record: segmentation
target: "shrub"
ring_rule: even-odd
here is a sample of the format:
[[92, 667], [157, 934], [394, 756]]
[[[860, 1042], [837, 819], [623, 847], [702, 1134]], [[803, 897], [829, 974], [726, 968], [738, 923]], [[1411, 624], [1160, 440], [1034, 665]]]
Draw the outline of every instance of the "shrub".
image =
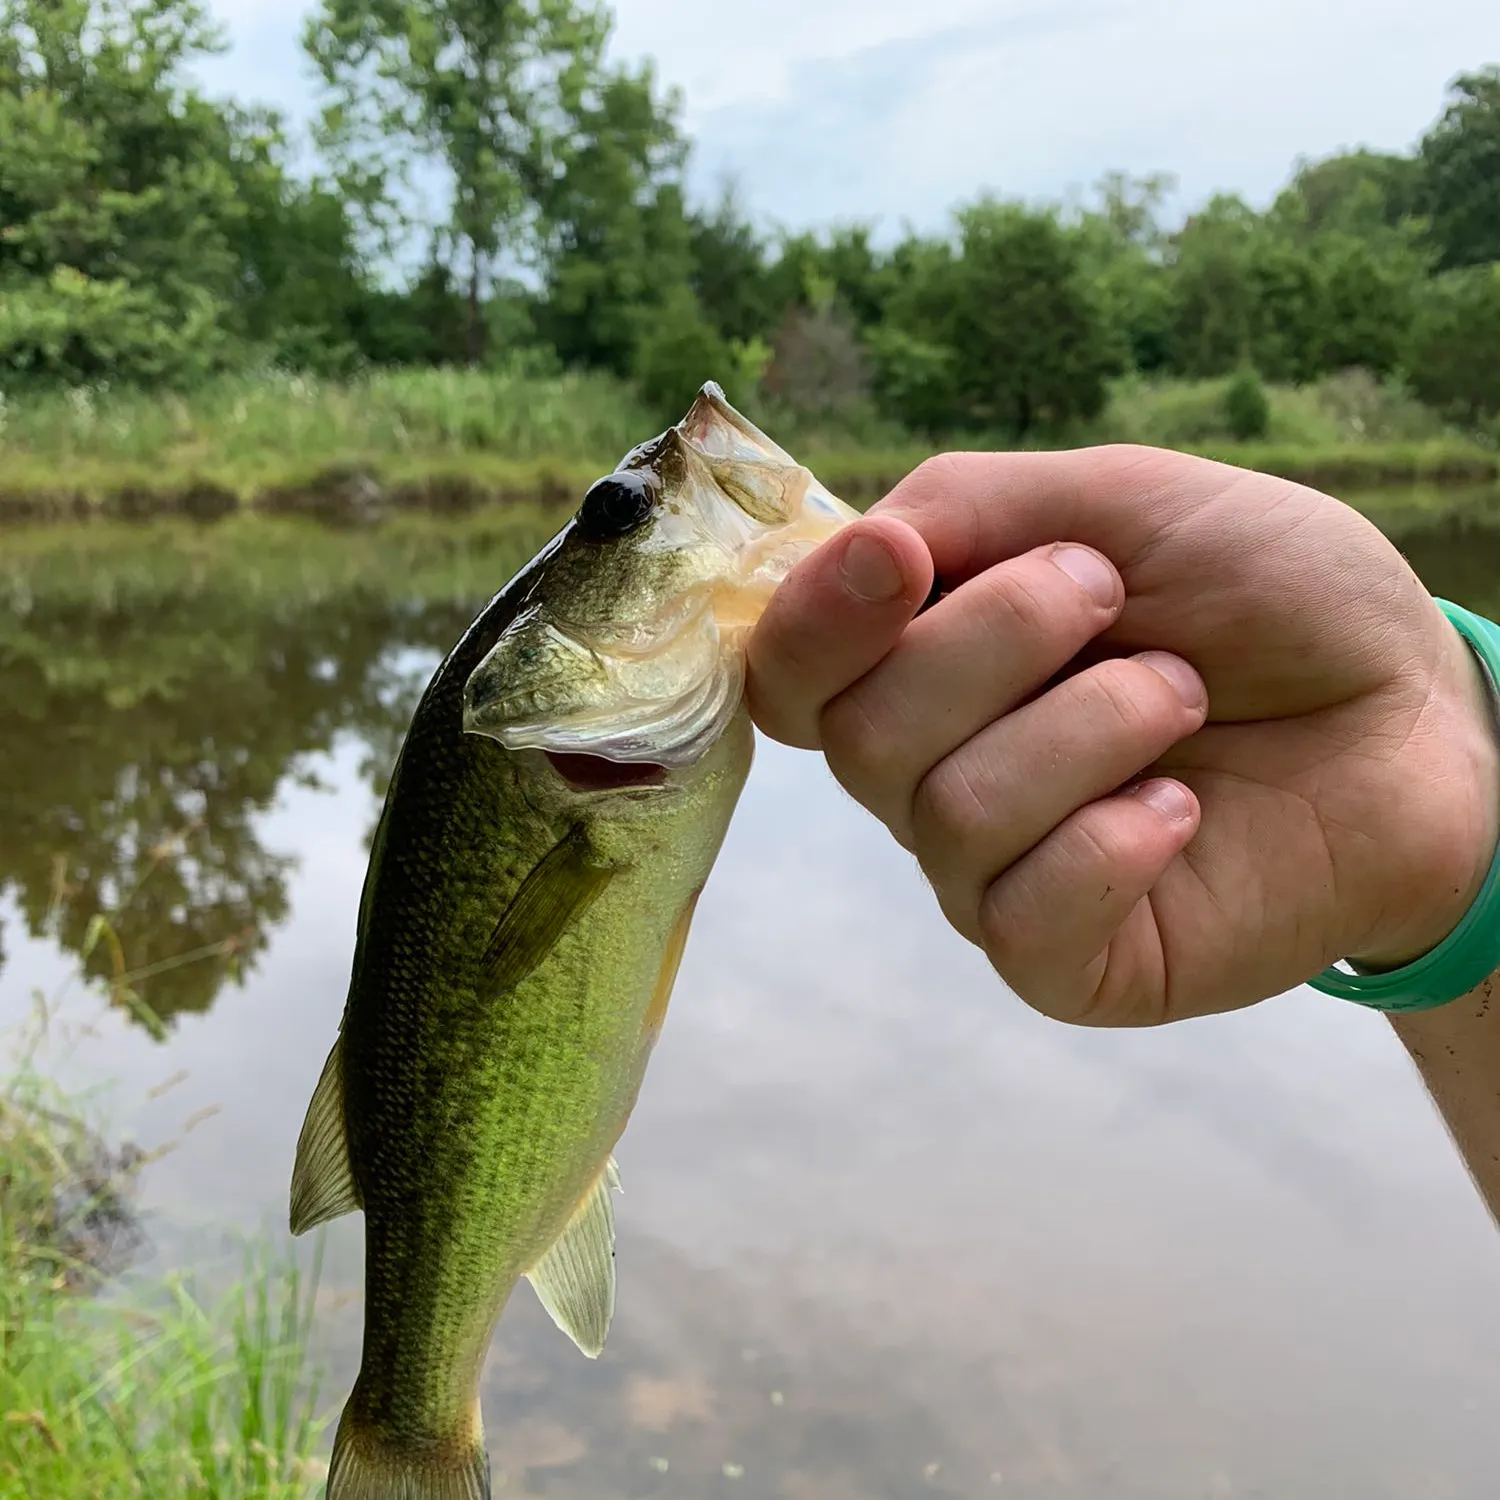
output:
[[1230, 435], [1238, 441], [1244, 442], [1265, 439], [1269, 430], [1271, 413], [1269, 400], [1264, 385], [1253, 369], [1243, 368], [1233, 377], [1224, 391], [1223, 402], [1224, 418]]

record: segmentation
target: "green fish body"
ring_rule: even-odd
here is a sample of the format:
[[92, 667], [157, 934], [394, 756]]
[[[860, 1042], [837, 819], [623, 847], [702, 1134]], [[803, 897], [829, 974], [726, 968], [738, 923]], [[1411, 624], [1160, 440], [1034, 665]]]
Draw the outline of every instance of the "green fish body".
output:
[[344, 1019], [304, 1123], [292, 1185], [293, 1232], [362, 1208], [367, 1242], [362, 1366], [336, 1433], [327, 1500], [483, 1500], [490, 1492], [477, 1389], [493, 1328], [518, 1280], [528, 1277], [552, 1317], [590, 1357], [601, 1352], [614, 1306], [613, 1150], [628, 1121], [660, 1031], [698, 897], [711, 871], [751, 765], [753, 738], [741, 695], [744, 633], [789, 565], [852, 516], [707, 387], [684, 423], [634, 452], [589, 494], [577, 518], [485, 608], [433, 677], [409, 726], [373, 844]]

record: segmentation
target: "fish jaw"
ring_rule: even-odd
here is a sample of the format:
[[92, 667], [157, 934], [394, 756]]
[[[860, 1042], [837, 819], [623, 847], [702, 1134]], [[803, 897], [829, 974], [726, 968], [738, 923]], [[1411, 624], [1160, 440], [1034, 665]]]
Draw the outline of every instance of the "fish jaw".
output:
[[643, 508], [641, 524], [616, 536], [600, 535], [586, 505], [541, 564], [526, 604], [465, 683], [464, 729], [496, 740], [505, 748], [680, 769], [694, 764], [725, 730], [743, 699], [749, 636], [775, 591], [798, 563], [858, 516], [728, 404], [717, 386], [708, 385], [680, 424], [625, 457], [614, 477], [598, 485], [655, 497]]

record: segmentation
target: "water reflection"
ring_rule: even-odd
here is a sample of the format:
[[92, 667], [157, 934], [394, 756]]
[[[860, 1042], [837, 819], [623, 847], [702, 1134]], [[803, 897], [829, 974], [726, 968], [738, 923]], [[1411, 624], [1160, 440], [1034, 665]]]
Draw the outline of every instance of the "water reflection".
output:
[[[1500, 1267], [1492, 1230], [1389, 1032], [1377, 1018], [1301, 993], [1243, 1014], [1136, 1037], [1071, 1032], [1011, 1004], [979, 958], [950, 937], [904, 855], [834, 787], [814, 759], [766, 746], [704, 902], [662, 1043], [621, 1155], [619, 1320], [604, 1360], [584, 1363], [521, 1289], [497, 1339], [485, 1389], [498, 1494], [596, 1500], [650, 1496], [742, 1500], [876, 1500], [987, 1495], [1132, 1500], [1234, 1497], [1480, 1500], [1494, 1491]], [[149, 1147], [217, 1107], [145, 1181], [159, 1264], [206, 1260], [228, 1228], [281, 1230], [295, 1133], [342, 1005], [366, 841], [412, 696], [471, 609], [400, 570], [376, 588], [252, 609], [227, 590], [91, 611], [36, 584], [25, 620], [0, 626], [0, 703], [25, 707], [25, 728], [0, 737], [0, 879], [12, 924], [0, 1019], [17, 1015], [31, 986], [54, 987], [93, 908], [165, 877], [126, 930], [134, 951], [169, 957], [251, 930], [240, 955], [161, 973], [142, 988], [176, 1023], [161, 1047], [126, 1014], [108, 1013], [77, 1068], [114, 1081], [119, 1122]], [[1500, 590], [1500, 532], [1442, 524], [1403, 529], [1400, 542], [1437, 591], [1494, 611]], [[323, 1333], [330, 1401], [343, 1397], [358, 1334], [359, 1225], [333, 1225]], [[59, 851], [77, 883], [52, 937], [45, 928]]]
[[[0, 622], [0, 698], [12, 716], [0, 755], [0, 894], [10, 894], [30, 936], [50, 932], [67, 950], [81, 954], [95, 912], [109, 915], [128, 969], [144, 975], [137, 988], [158, 1017], [206, 1011], [226, 982], [239, 982], [265, 951], [269, 933], [289, 916], [286, 883], [291, 855], [265, 848], [258, 827], [285, 782], [308, 774], [309, 756], [327, 752], [338, 732], [355, 734], [367, 747], [362, 769], [379, 794], [431, 662], [453, 641], [487, 591], [470, 586], [468, 603], [410, 597], [410, 579], [394, 571], [330, 601], [309, 581], [305, 606], [280, 598], [260, 609], [227, 587], [178, 591], [174, 574], [159, 589], [120, 589], [97, 553], [91, 599], [66, 586], [52, 596], [46, 553], [27, 571], [25, 605]], [[1485, 612], [1500, 605], [1500, 528], [1469, 519], [1425, 520], [1402, 516], [1396, 540], [1433, 589]], [[547, 533], [541, 521], [499, 534], [488, 575], [492, 587]], [[84, 961], [91, 978], [106, 979], [122, 960], [110, 945], [97, 942]], [[136, 535], [118, 566], [138, 566], [140, 548], [162, 545]], [[74, 557], [68, 533], [58, 533], [56, 562]], [[483, 577], [483, 552], [468, 561]]]
[[[282, 787], [309, 774], [310, 757], [327, 752], [338, 733], [355, 734], [367, 745], [365, 771], [381, 790], [427, 670], [467, 621], [468, 612], [449, 603], [414, 606], [400, 599], [398, 580], [385, 600], [358, 596], [291, 608], [248, 604], [228, 588], [182, 596], [146, 590], [124, 598], [107, 575], [95, 578], [96, 600], [51, 597], [45, 568], [30, 574], [25, 608], [0, 617], [0, 697], [9, 718], [0, 749], [0, 893], [9, 895], [31, 936], [47, 933], [80, 956], [95, 912], [108, 915], [120, 947], [97, 941], [83, 962], [91, 977], [106, 979], [123, 958], [149, 1008], [162, 1019], [208, 1010], [226, 982], [240, 980], [264, 953], [270, 932], [288, 916], [287, 877], [293, 856], [266, 847], [260, 826]], [[403, 647], [422, 648], [416, 660], [402, 658]]]

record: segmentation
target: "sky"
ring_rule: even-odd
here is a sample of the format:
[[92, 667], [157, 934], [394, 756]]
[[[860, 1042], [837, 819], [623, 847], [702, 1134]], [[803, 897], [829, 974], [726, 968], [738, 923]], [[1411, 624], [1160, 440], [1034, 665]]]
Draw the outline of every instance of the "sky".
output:
[[[1286, 179], [1298, 155], [1321, 156], [1353, 145], [1407, 149], [1437, 115], [1452, 76], [1500, 59], [1500, 6], [1490, 0], [1217, 0], [743, 0], [733, 5], [706, 5], [703, 0], [617, 0], [614, 55], [656, 58], [660, 77], [684, 93], [686, 127], [695, 141], [692, 186], [706, 198], [730, 175], [758, 220], [798, 228], [840, 220], [874, 221], [883, 239], [910, 223], [924, 230], [939, 228], [954, 205], [985, 191], [1034, 200], [1078, 196], [1110, 169], [1174, 174], [1180, 212], [1225, 189], [1265, 203]], [[232, 51], [198, 69], [211, 90], [283, 107], [295, 120], [307, 119], [316, 95], [298, 40], [309, 0], [209, 0], [233, 40]]]

